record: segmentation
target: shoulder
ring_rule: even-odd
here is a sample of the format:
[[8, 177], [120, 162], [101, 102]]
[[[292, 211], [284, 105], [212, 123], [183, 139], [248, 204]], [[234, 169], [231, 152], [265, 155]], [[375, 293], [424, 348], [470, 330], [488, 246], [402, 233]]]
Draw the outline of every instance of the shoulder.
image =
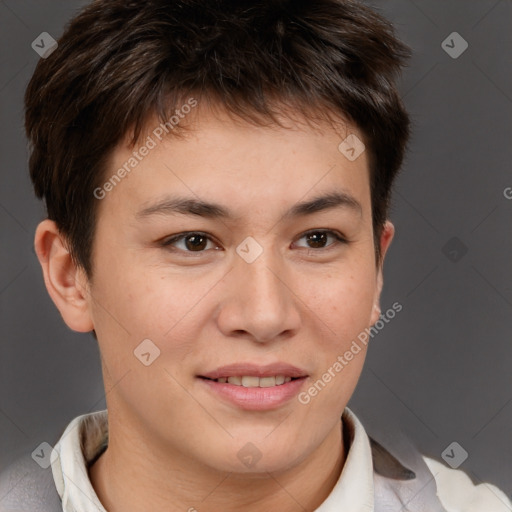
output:
[[422, 456], [424, 460], [435, 479], [437, 487], [437, 493], [439, 498], [447, 512], [512, 512], [512, 503], [505, 493], [492, 484], [486, 483], [475, 485], [470, 478], [464, 471], [451, 468], [440, 462], [426, 456]]
[[62, 512], [61, 501], [56, 489], [51, 468], [52, 467], [42, 468], [33, 460], [30, 453], [18, 459], [0, 473], [0, 512]]

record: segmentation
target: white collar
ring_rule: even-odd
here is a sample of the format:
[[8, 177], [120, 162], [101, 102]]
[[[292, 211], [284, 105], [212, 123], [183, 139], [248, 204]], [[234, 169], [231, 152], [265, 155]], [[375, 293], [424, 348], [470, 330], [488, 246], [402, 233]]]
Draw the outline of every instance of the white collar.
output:
[[[53, 458], [52, 471], [58, 494], [62, 498], [63, 512], [107, 512], [97, 497], [88, 475], [87, 463], [94, 459], [106, 442], [108, 429], [107, 410], [77, 416], [70, 422], [54, 448], [58, 456]], [[347, 510], [354, 512], [374, 512], [373, 462], [369, 440], [364, 428], [353, 412], [346, 406], [342, 416], [342, 424], [347, 433], [344, 437], [350, 439], [346, 460], [338, 481], [325, 501], [314, 512], [335, 512]]]

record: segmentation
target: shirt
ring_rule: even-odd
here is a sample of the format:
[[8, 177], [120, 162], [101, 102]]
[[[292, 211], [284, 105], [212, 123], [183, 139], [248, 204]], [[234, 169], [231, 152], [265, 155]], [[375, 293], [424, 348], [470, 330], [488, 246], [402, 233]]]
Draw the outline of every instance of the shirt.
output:
[[[87, 467], [101, 454], [108, 444], [107, 410], [77, 416], [71, 421], [54, 447], [51, 468], [56, 488], [61, 499], [63, 512], [107, 512], [99, 500], [89, 479]], [[370, 440], [363, 426], [354, 413], [347, 407], [343, 411], [342, 424], [349, 434], [343, 437], [350, 440], [346, 448], [346, 460], [336, 484], [328, 496], [315, 512], [377, 512], [393, 509], [385, 507], [388, 502], [387, 487], [375, 487], [377, 481], [373, 461]], [[447, 512], [512, 512], [512, 504], [504, 493], [493, 485], [486, 483], [475, 485], [463, 471], [451, 468], [431, 458], [420, 455], [432, 474], [439, 501]], [[425, 501], [425, 508], [419, 507], [418, 510], [434, 510]]]

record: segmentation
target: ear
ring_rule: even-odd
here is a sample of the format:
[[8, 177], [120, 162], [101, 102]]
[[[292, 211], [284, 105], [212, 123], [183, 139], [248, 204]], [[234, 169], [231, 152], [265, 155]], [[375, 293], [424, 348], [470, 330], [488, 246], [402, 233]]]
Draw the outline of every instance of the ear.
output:
[[381, 313], [380, 304], [380, 297], [383, 285], [383, 265], [385, 256], [393, 238], [395, 231], [394, 225], [388, 220], [386, 220], [382, 232], [380, 239], [381, 258], [378, 265], [376, 289], [374, 297], [374, 303], [371, 315], [371, 325], [375, 324], [379, 318]]
[[88, 332], [94, 329], [89, 307], [89, 284], [84, 271], [75, 265], [67, 248], [66, 241], [59, 231], [54, 221], [47, 219], [39, 224], [36, 230], [34, 242], [35, 251], [42, 268], [45, 285], [50, 296], [61, 314], [64, 321], [72, 330], [80, 332]]

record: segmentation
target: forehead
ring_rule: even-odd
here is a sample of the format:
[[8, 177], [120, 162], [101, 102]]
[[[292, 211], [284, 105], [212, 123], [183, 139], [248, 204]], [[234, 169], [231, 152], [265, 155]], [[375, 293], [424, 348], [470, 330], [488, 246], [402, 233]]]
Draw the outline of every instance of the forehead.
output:
[[364, 209], [369, 206], [369, 176], [367, 155], [364, 150], [363, 135], [357, 127], [342, 119], [336, 124], [325, 122], [308, 123], [298, 117], [291, 119], [285, 116], [281, 119], [284, 126], [273, 124], [261, 126], [235, 118], [223, 111], [197, 105], [194, 110], [188, 109], [186, 115], [175, 116], [164, 123], [155, 116], [149, 118], [137, 143], [131, 148], [127, 139], [120, 143], [111, 154], [102, 184], [112, 183], [100, 208], [108, 206], [128, 209], [150, 207], [152, 202], [169, 194], [199, 198], [209, 198], [218, 203], [229, 204], [230, 211], [246, 213], [249, 204], [253, 210], [267, 211], [275, 203], [281, 206], [331, 191], [340, 192], [355, 197]]

